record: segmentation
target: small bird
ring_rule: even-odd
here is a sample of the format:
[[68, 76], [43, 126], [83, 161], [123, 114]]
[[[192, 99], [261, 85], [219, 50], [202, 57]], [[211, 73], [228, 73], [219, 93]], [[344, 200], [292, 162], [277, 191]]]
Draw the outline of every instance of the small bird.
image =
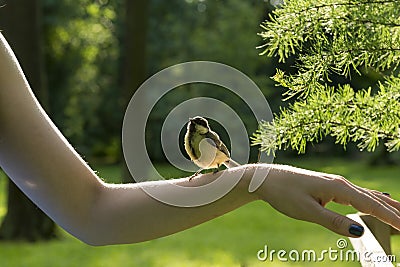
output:
[[204, 169], [210, 169], [215, 168], [217, 173], [219, 167], [223, 164], [229, 168], [239, 166], [239, 164], [230, 158], [230, 154], [226, 146], [220, 139], [217, 133], [216, 133], [210, 129], [208, 122], [205, 118], [198, 116], [190, 118], [184, 140], [185, 149], [190, 158], [199, 168], [201, 169], [191, 176], [189, 180], [190, 180], [197, 175]]

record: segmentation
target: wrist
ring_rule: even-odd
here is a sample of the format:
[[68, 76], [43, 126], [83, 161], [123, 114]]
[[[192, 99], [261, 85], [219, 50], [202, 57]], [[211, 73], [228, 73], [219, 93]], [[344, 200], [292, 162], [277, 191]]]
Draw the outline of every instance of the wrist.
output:
[[[264, 184], [266, 180], [270, 170], [271, 170], [272, 166], [271, 164], [247, 164], [239, 167], [238, 168], [242, 168], [242, 177], [237, 185], [237, 189], [240, 195], [244, 198], [246, 202], [251, 202], [257, 200], [259, 200], [263, 198], [260, 192], [260, 187]], [[234, 169], [228, 169], [227, 171], [235, 172], [237, 168]]]
[[[242, 165], [238, 167], [226, 169], [215, 174], [211, 173], [201, 174], [194, 177], [190, 180], [188, 178], [184, 178], [173, 181], [178, 185], [186, 187], [197, 187], [210, 186], [209, 190], [210, 194], [215, 194], [216, 192], [220, 192], [220, 197], [215, 199], [228, 199], [233, 205], [243, 205], [261, 198], [255, 190], [251, 191], [249, 187], [254, 175], [257, 165], [261, 164], [248, 164], [246, 165]], [[267, 168], [264, 166], [260, 167], [258, 166], [258, 172], [265, 176]]]

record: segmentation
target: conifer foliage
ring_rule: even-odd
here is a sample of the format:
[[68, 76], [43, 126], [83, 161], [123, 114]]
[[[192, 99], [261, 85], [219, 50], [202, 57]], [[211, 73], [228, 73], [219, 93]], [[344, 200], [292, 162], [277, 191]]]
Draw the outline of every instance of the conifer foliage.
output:
[[[400, 77], [399, 73], [400, 55], [400, 1], [396, 0], [292, 0], [286, 1], [272, 13], [270, 19], [262, 24], [263, 30], [260, 34], [264, 41], [261, 55], [278, 56], [280, 61], [284, 62], [290, 57], [295, 57], [296, 61], [293, 73], [286, 73], [278, 69], [272, 79], [285, 89], [284, 97], [295, 99], [293, 103], [276, 114], [273, 123], [261, 122], [258, 130], [253, 137], [253, 145], [261, 145], [262, 150], [270, 153], [277, 149], [291, 148], [301, 153], [305, 152], [307, 143], [320, 141], [327, 136], [332, 136], [338, 144], [345, 146], [350, 142], [356, 142], [361, 150], [373, 151], [382, 141], [389, 152], [400, 150]], [[342, 76], [347, 81], [355, 75], [367, 75], [373, 73], [379, 76], [379, 81], [370, 87], [361, 90], [353, 88], [350, 83], [332, 83], [332, 77]]]

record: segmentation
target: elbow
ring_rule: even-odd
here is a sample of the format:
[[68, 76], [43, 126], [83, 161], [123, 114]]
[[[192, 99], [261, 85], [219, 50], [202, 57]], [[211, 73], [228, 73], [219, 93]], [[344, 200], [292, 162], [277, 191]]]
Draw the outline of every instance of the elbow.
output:
[[78, 239], [82, 242], [90, 246], [94, 246], [95, 247], [112, 245], [123, 244], [128, 244], [141, 242], [147, 240], [140, 240], [136, 238], [128, 238], [120, 236], [117, 234], [113, 233], [113, 231], [107, 230], [110, 227], [105, 227], [101, 230], [97, 223], [96, 226], [91, 229], [87, 229], [86, 231], [74, 232], [70, 232], [74, 237]]
[[82, 242], [91, 246], [103, 246], [126, 243], [121, 240], [122, 239], [120, 235], [122, 231], [116, 229], [121, 229], [114, 223], [118, 220], [113, 212], [114, 208], [109, 206], [111, 202], [107, 197], [105, 188], [101, 188], [95, 195], [90, 205], [88, 205], [81, 214], [85, 214], [83, 216], [79, 216], [79, 220], [75, 221], [70, 229], [67, 231]]
[[110, 245], [104, 240], [102, 240], [101, 235], [102, 234], [97, 234], [93, 232], [95, 231], [89, 230], [86, 231], [78, 233], [71, 233], [75, 238], [79, 239], [79, 240], [87, 245], [92, 246], [101, 246]]
[[87, 245], [92, 246], [98, 247], [101, 246], [111, 245], [111, 244], [98, 239], [99, 238], [93, 237], [85, 237], [81, 238], [77, 238], [81, 241]]
[[96, 225], [89, 225], [89, 227], [78, 227], [74, 229], [65, 229], [67, 232], [82, 242], [88, 245], [93, 246], [103, 246], [117, 244], [114, 239], [107, 234], [107, 231], [102, 231], [99, 227], [98, 223], [94, 224]]
[[110, 236], [110, 230], [113, 227], [111, 218], [105, 213], [102, 201], [103, 188], [98, 188], [95, 193], [92, 194], [92, 198], [87, 205], [81, 205], [80, 208], [75, 209], [75, 213], [70, 214], [57, 217], [53, 217], [53, 220], [61, 226], [65, 231], [85, 244], [92, 246], [102, 246], [114, 244], [112, 236]]
[[80, 241], [88, 245], [93, 246], [101, 246], [110, 245], [111, 243], [110, 241], [104, 238], [104, 234], [95, 229], [98, 227], [82, 227], [82, 225], [74, 227], [66, 227], [61, 225], [62, 228], [71, 235]]
[[103, 186], [92, 195], [94, 196], [88, 205], [79, 212], [80, 216], [76, 216], [74, 221], [69, 221], [69, 229], [64, 228], [75, 237], [86, 244], [92, 246], [102, 246], [120, 244], [127, 244], [143, 242], [153, 238], [155, 236], [153, 235], [146, 234], [141, 231], [142, 227], [131, 225], [134, 222], [132, 213], [126, 212], [125, 206], [120, 204], [115, 198], [118, 193], [112, 187]]

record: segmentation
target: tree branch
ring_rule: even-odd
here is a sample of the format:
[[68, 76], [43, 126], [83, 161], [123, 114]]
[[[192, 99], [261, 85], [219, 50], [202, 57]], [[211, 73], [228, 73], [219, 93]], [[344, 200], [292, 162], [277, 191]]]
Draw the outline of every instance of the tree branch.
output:
[[354, 2], [339, 3], [329, 4], [324, 4], [308, 7], [301, 10], [296, 14], [299, 14], [309, 11], [313, 9], [319, 9], [323, 8], [328, 7], [345, 6], [359, 6], [363, 4], [379, 4], [392, 3], [396, 3], [399, 1], [397, 0], [384, 0], [382, 1], [372, 1], [358, 2], [360, 1]]
[[[372, 132], [374, 131], [370, 129], [360, 125], [356, 125], [348, 124], [343, 123], [334, 121], [329, 121], [315, 120], [317, 121], [313, 121], [305, 123], [300, 123], [296, 125], [290, 127], [291, 129], [304, 127], [305, 126], [315, 125], [318, 124], [318, 125], [325, 124], [331, 124], [336, 126], [340, 126], [348, 128], [354, 128], [366, 131], [367, 132]], [[395, 139], [400, 139], [400, 135], [393, 135], [393, 134], [382, 131], [378, 131], [378, 134], [381, 135], [385, 136], [386, 138]]]

